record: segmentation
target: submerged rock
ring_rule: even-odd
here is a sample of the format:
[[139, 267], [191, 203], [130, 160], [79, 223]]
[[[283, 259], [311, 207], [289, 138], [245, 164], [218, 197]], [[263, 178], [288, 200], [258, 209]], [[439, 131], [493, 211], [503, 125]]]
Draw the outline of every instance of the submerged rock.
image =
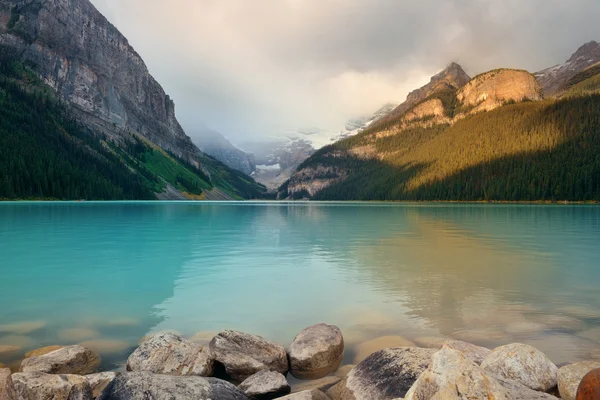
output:
[[578, 388], [576, 400], [593, 400], [600, 399], [600, 369], [596, 369], [587, 373], [582, 380]]
[[60, 349], [64, 347], [65, 346], [55, 345], [51, 345], [53, 346], [48, 346], [30, 351], [25, 354], [25, 359], [33, 357], [41, 356]]
[[195, 376], [175, 376], [155, 374], [147, 372], [132, 372], [119, 375], [109, 387], [100, 395], [99, 400], [160, 400], [164, 399], [175, 400], [247, 400], [246, 396], [232, 384], [215, 378], [207, 378]]
[[340, 329], [336, 326], [324, 324], [317, 324], [302, 330], [295, 338], [289, 349], [290, 372], [295, 377], [299, 379], [318, 379], [324, 377], [333, 372], [335, 372], [342, 362], [344, 351], [344, 340]]
[[562, 399], [571, 400], [576, 400], [577, 390], [584, 376], [592, 370], [600, 368], [600, 362], [587, 361], [589, 362], [580, 362], [568, 365], [563, 367], [558, 370], [557, 376], [559, 393], [560, 393]]
[[326, 394], [319, 390], [316, 389], [312, 390], [307, 390], [295, 393], [280, 398], [277, 400], [332, 400]]
[[274, 399], [290, 393], [291, 389], [286, 379], [282, 374], [278, 372], [262, 370], [243, 381], [238, 387], [249, 399], [266, 400]]
[[451, 340], [444, 343], [442, 347], [444, 349], [451, 349], [456, 350], [461, 352], [468, 358], [480, 366], [483, 361], [492, 351], [492, 350], [465, 342], [457, 340]]
[[11, 371], [6, 368], [2, 368], [4, 369], [0, 369], [0, 400], [15, 400], [17, 399], [15, 390], [11, 375]]
[[354, 364], [357, 364], [364, 360], [372, 354], [378, 351], [389, 348], [412, 347], [416, 347], [415, 343], [401, 336], [384, 336], [367, 341], [360, 344], [355, 347], [355, 351]]
[[514, 380], [534, 390], [542, 391], [546, 392], [557, 386], [557, 368], [544, 353], [531, 346], [517, 343], [499, 347], [492, 351], [484, 360], [481, 365], [483, 369], [501, 377]]
[[479, 399], [512, 400], [507, 390], [497, 381], [486, 373], [483, 369], [461, 352], [453, 349], [446, 348], [439, 351], [432, 357], [431, 364], [427, 370], [421, 374], [405, 396], [405, 400], [428, 400], [433, 398], [446, 400], [455, 399]]
[[213, 376], [215, 368], [215, 363], [214, 359], [210, 353], [205, 347], [185, 339], [180, 336], [173, 333], [160, 333], [143, 342], [129, 357], [127, 363], [127, 370], [138, 372], [144, 371], [169, 375], [200, 376]]
[[389, 400], [404, 396], [421, 374], [428, 368], [432, 356], [436, 351], [436, 349], [410, 348], [393, 348], [381, 350], [371, 355], [351, 370], [345, 379], [329, 391], [335, 399], [348, 400], [369, 400], [374, 399]]
[[288, 371], [288, 363], [287, 354], [284, 348], [278, 344], [268, 341], [257, 335], [252, 335], [236, 331], [226, 330], [214, 337], [209, 346], [211, 352], [218, 363], [222, 364], [227, 374], [234, 380], [240, 382], [262, 370], [267, 370], [279, 372], [285, 375]]
[[26, 373], [15, 373], [12, 377], [18, 399], [37, 400], [92, 400], [92, 390], [87, 380], [81, 376], [69, 374], [48, 374], [40, 372], [30, 372]]
[[104, 389], [112, 383], [116, 378], [118, 374], [114, 372], [103, 372], [101, 373], [91, 374], [83, 377], [88, 381], [92, 391], [92, 396], [95, 400], [104, 390]]
[[101, 362], [99, 355], [89, 349], [82, 346], [76, 345], [61, 348], [43, 355], [31, 357], [24, 360], [21, 365], [21, 372], [41, 372], [51, 374], [72, 374], [85, 375], [93, 373], [97, 371]]

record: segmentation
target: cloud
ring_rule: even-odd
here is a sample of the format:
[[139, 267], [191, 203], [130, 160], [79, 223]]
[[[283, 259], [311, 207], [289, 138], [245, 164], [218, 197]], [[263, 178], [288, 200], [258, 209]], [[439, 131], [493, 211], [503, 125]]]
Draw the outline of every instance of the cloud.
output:
[[371, 112], [387, 101], [403, 101], [409, 91], [426, 83], [431, 76], [452, 61], [458, 61], [471, 75], [498, 67], [516, 67], [536, 71], [564, 61], [583, 43], [600, 37], [600, 27], [596, 20], [600, 12], [600, 2], [594, 0], [226, 0], [91, 0], [95, 5], [119, 28], [145, 60], [150, 70], [176, 102], [178, 117], [191, 137], [204, 123], [238, 142], [314, 126], [330, 130], [339, 130], [347, 119]]

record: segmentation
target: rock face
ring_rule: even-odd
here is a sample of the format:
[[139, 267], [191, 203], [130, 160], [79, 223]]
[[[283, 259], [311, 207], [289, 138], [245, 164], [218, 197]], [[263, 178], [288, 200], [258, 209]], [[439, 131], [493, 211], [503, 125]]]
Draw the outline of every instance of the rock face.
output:
[[11, 371], [6, 368], [2, 368], [4, 369], [0, 369], [0, 400], [15, 400], [17, 399], [15, 390], [11, 375]]
[[26, 353], [24, 358], [29, 358], [39, 356], [41, 356], [60, 349], [64, 347], [65, 346], [54, 345], [52, 346], [48, 346], [30, 351]]
[[[184, 158], [191, 159], [198, 151], [176, 120], [174, 104], [161, 87], [150, 74], [145, 64], [126, 39], [88, 0], [35, 0], [26, 2], [18, 0], [0, 0], [0, 44], [9, 46], [17, 51], [21, 59], [35, 64], [38, 72], [44, 81], [56, 90], [58, 94], [80, 112], [80, 119], [87, 125], [92, 125], [113, 136], [117, 128], [124, 132], [135, 131], [162, 147]], [[8, 24], [12, 17], [14, 26]]]
[[507, 400], [512, 399], [506, 389], [497, 381], [476, 364], [459, 351], [451, 349], [442, 349], [433, 356], [429, 367], [417, 380], [405, 396], [405, 400], [454, 399], [482, 399]]
[[38, 400], [45, 400], [49, 399], [56, 400], [92, 400], [92, 391], [88, 382], [85, 378], [77, 375], [58, 375], [33, 372], [31, 373], [17, 373], [12, 376], [17, 396], [17, 399]]
[[51, 374], [77, 374], [84, 375], [93, 373], [97, 371], [100, 365], [101, 361], [100, 357], [93, 351], [82, 346], [77, 345], [73, 346], [64, 347], [46, 354], [29, 358], [24, 360], [21, 365], [21, 372], [41, 372]]
[[519, 102], [526, 100], [538, 101], [542, 99], [541, 88], [539, 84], [533, 75], [526, 71], [503, 69], [499, 69], [482, 74], [474, 78], [461, 89], [457, 95], [458, 100], [463, 103], [463, 107], [473, 108], [471, 112], [488, 111], [497, 108], [510, 101]]
[[324, 324], [317, 324], [301, 331], [295, 338], [289, 349], [289, 353], [290, 371], [293, 376], [299, 379], [318, 379], [324, 377], [333, 372], [335, 372], [340, 365], [343, 358], [344, 350], [344, 340], [340, 329], [336, 326]]
[[138, 372], [144, 371], [169, 375], [212, 376], [215, 369], [215, 361], [207, 349], [200, 345], [185, 339], [180, 336], [173, 333], [160, 333], [143, 342], [129, 357], [127, 363], [127, 370]]
[[558, 93], [563, 86], [573, 77], [578, 73], [591, 66], [600, 62], [600, 44], [594, 41], [592, 41], [580, 47], [564, 64], [548, 68], [534, 74], [542, 87], [545, 96], [552, 96]]
[[562, 399], [569, 400], [575, 400], [577, 395], [577, 390], [584, 376], [592, 370], [600, 368], [600, 363], [596, 362], [580, 362], [572, 364], [563, 367], [558, 370], [557, 378], [558, 382], [558, 388]]
[[361, 400], [378, 399], [382, 400], [393, 399], [404, 396], [418, 378], [429, 367], [431, 356], [435, 353], [435, 349], [407, 348], [392, 348], [379, 351], [373, 354], [356, 366], [341, 383], [332, 389], [336, 399], [347, 400]]
[[84, 377], [88, 382], [92, 391], [92, 398], [97, 399], [107, 386], [109, 386], [115, 380], [118, 374], [114, 372], [103, 372], [101, 373], [92, 374], [84, 376]]
[[261, 400], [264, 399], [268, 400], [280, 397], [289, 393], [291, 389], [285, 377], [281, 373], [263, 370], [258, 372], [245, 380], [238, 387], [248, 398]]
[[118, 376], [110, 387], [100, 396], [98, 400], [157, 400], [161, 399], [180, 400], [194, 399], [199, 400], [244, 400], [248, 398], [232, 384], [215, 378], [169, 376], [142, 372], [140, 373], [126, 373]]
[[545, 392], [557, 386], [557, 367], [549, 360], [547, 356], [538, 350], [531, 346], [523, 344], [511, 344], [505, 346], [499, 347], [494, 350], [486, 357], [481, 365], [483, 369], [498, 376], [514, 380], [532, 389]]
[[198, 129], [193, 135], [194, 141], [203, 152], [210, 155], [232, 168], [243, 172], [249, 175], [255, 171], [256, 167], [253, 157], [237, 148], [220, 133], [203, 126]]
[[288, 366], [287, 353], [283, 347], [275, 343], [266, 340], [259, 336], [229, 330], [218, 333], [210, 343], [209, 348], [218, 363], [222, 364], [227, 374], [234, 380], [240, 382], [262, 370], [267, 370], [279, 372], [285, 375], [288, 371]]
[[600, 369], [596, 369], [592, 371], [585, 375], [578, 388], [576, 400], [585, 400], [600, 399]]
[[549, 394], [533, 390], [522, 384], [516, 381], [496, 376], [495, 378], [510, 394], [512, 400], [555, 400], [558, 398]]
[[451, 340], [443, 343], [442, 349], [451, 349], [456, 350], [462, 352], [465, 356], [480, 366], [483, 361], [492, 351], [489, 349], [471, 344], [466, 342], [455, 340]]

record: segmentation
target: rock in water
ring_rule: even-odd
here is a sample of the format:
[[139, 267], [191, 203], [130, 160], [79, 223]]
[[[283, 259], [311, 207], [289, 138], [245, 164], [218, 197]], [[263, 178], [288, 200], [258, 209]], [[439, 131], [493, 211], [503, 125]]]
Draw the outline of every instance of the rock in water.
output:
[[378, 351], [389, 348], [412, 347], [417, 347], [415, 343], [401, 336], [384, 336], [367, 341], [360, 344], [355, 348], [355, 355], [353, 363], [356, 364], [360, 363], [372, 354]]
[[12, 374], [13, 380], [18, 399], [37, 400], [92, 400], [92, 391], [88, 382], [85, 378], [77, 375], [65, 375], [49, 374], [38, 372]]
[[129, 357], [127, 363], [127, 370], [137, 372], [145, 371], [150, 372], [169, 375], [198, 376], [213, 376], [215, 368], [215, 363], [214, 359], [208, 350], [202, 346], [191, 341], [187, 340], [176, 334], [165, 332], [153, 336], [149, 339], [143, 342]]
[[160, 400], [164, 399], [175, 400], [247, 400], [246, 396], [232, 384], [215, 378], [207, 378], [195, 376], [175, 376], [154, 374], [147, 372], [132, 372], [119, 375], [111, 385], [100, 395], [99, 400]]
[[5, 369], [0, 369], [0, 400], [17, 400], [16, 394], [11, 375], [11, 371], [7, 368], [3, 368]]
[[336, 326], [324, 324], [317, 324], [302, 330], [295, 338], [289, 349], [290, 371], [293, 376], [299, 379], [318, 379], [324, 377], [337, 370], [340, 365], [343, 358], [344, 350], [344, 340], [340, 329]]
[[474, 362], [478, 365], [481, 365], [486, 356], [493, 352], [489, 349], [458, 340], [449, 340], [443, 344], [442, 349], [453, 349], [461, 352], [468, 358]]
[[24, 360], [21, 365], [21, 372], [41, 372], [51, 374], [71, 374], [86, 375], [96, 372], [100, 366], [101, 360], [98, 354], [82, 346], [76, 345], [61, 348], [43, 355], [31, 357]]
[[557, 383], [557, 368], [544, 353], [531, 346], [523, 344], [511, 344], [496, 348], [486, 357], [481, 365], [483, 369], [496, 375], [519, 382], [532, 389], [546, 392], [556, 387]]
[[595, 400], [600, 399], [600, 369], [595, 369], [586, 374], [582, 380], [578, 388], [576, 400]]
[[508, 392], [499, 382], [489, 375], [479, 366], [459, 351], [447, 348], [439, 351], [433, 356], [429, 367], [418, 379], [406, 394], [405, 400], [422, 400], [437, 399], [444, 400], [479, 399], [512, 400]]
[[575, 400], [577, 395], [577, 390], [584, 376], [589, 372], [600, 367], [600, 362], [587, 361], [589, 362], [579, 362], [565, 366], [559, 369], [557, 375], [558, 387], [561, 398], [567, 400]]
[[291, 389], [286, 379], [282, 374], [278, 372], [262, 370], [243, 381], [238, 388], [243, 391], [248, 398], [260, 400], [268, 400], [277, 398], [290, 393]]
[[280, 398], [277, 400], [332, 400], [326, 394], [319, 390], [308, 390], [295, 393]]
[[92, 391], [92, 396], [94, 399], [98, 398], [105, 388], [113, 382], [116, 378], [118, 374], [114, 372], [103, 372], [101, 373], [91, 374], [83, 377], [88, 381]]
[[342, 382], [331, 389], [336, 399], [347, 400], [369, 400], [373, 399], [384, 400], [389, 400], [404, 396], [420, 375], [426, 370], [430, 363], [431, 357], [436, 351], [435, 349], [409, 348], [391, 348], [378, 351], [368, 357], [354, 368], [350, 372]]
[[288, 371], [288, 366], [287, 353], [283, 347], [275, 343], [266, 340], [259, 336], [229, 330], [225, 330], [214, 337], [209, 346], [210, 350], [217, 362], [223, 365], [227, 374], [234, 380], [240, 382], [262, 370], [267, 370], [279, 372], [285, 375]]
[[26, 353], [24, 357], [25, 359], [38, 356], [41, 356], [60, 349], [64, 347], [65, 346], [56, 345], [52, 345], [54, 346], [48, 346], [30, 351]]

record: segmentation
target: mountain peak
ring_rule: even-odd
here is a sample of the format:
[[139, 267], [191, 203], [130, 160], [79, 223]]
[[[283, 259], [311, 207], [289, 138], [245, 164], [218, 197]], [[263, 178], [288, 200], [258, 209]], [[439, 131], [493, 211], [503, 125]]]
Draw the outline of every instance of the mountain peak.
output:
[[579, 48], [571, 57], [567, 62], [574, 62], [580, 59], [587, 59], [596, 57], [600, 57], [600, 44], [595, 41], [590, 41]]

